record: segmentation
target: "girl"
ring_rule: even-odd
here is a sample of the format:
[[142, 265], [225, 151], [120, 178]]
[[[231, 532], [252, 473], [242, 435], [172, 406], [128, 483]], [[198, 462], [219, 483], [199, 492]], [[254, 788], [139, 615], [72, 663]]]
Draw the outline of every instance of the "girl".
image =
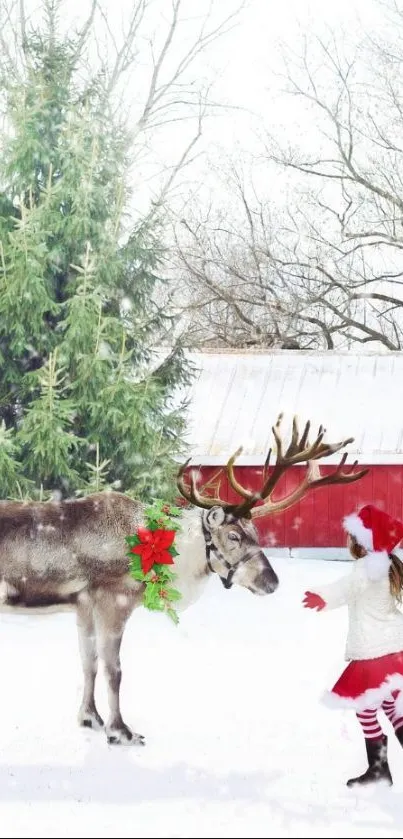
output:
[[403, 747], [403, 665], [403, 614], [397, 609], [402, 597], [403, 581], [403, 564], [392, 552], [403, 538], [403, 523], [394, 519], [373, 505], [367, 505], [356, 514], [347, 516], [343, 523], [348, 534], [347, 543], [354, 562], [351, 574], [329, 585], [317, 587], [314, 592], [306, 591], [303, 601], [304, 607], [318, 610], [335, 608], [346, 604], [348, 608], [348, 631], [345, 659], [350, 662], [328, 695], [335, 704], [354, 708], [364, 735], [369, 768], [361, 775], [346, 782], [349, 787], [383, 781], [393, 784], [387, 757], [387, 739], [378, 721], [378, 711], [382, 709], [392, 724], [398, 740]]

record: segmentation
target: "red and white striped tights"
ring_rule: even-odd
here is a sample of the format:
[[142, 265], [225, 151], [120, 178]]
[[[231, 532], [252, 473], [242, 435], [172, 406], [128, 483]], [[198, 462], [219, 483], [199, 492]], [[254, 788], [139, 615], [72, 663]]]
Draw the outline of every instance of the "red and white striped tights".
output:
[[396, 731], [403, 726], [403, 715], [397, 712], [395, 705], [396, 701], [393, 697], [383, 702], [380, 708], [371, 709], [367, 709], [357, 712], [356, 716], [362, 728], [365, 739], [379, 739], [383, 736], [383, 732], [378, 720], [378, 711], [382, 709]]

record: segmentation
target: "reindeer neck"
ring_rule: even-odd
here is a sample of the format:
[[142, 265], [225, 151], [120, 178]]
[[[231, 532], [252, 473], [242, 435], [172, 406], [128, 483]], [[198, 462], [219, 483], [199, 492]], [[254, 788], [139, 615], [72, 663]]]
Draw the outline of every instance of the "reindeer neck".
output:
[[205, 540], [202, 532], [201, 521], [201, 514], [199, 509], [184, 510], [181, 519], [181, 529], [176, 538], [175, 545], [179, 553], [175, 560], [175, 571], [178, 575], [175, 584], [182, 594], [182, 599], [178, 604], [178, 609], [183, 610], [196, 601], [202, 594], [210, 573], [207, 565]]

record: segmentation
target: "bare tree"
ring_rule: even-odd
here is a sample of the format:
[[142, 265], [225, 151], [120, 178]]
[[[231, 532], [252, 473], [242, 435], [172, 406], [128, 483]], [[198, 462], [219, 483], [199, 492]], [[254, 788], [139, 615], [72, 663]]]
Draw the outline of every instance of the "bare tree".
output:
[[192, 344], [209, 346], [246, 347], [302, 349], [332, 348], [340, 325], [338, 312], [323, 311], [322, 300], [323, 275], [317, 279], [311, 256], [302, 261], [303, 244], [302, 219], [262, 198], [253, 184], [253, 180], [232, 165], [225, 177], [229, 208], [219, 209], [217, 202], [181, 218], [175, 228], [174, 277], [180, 279], [182, 289], [180, 311], [185, 340]]
[[[133, 178], [151, 202], [151, 212], [155, 213], [164, 203], [179, 173], [194, 160], [197, 145], [202, 135], [203, 120], [217, 109], [218, 103], [213, 98], [212, 81], [201, 68], [201, 59], [218, 40], [230, 32], [240, 18], [244, 0], [234, 0], [232, 10], [222, 15], [219, 0], [208, 0], [202, 13], [196, 16], [191, 0], [121, 0], [121, 19], [118, 5], [111, 16], [109, 0], [83, 0], [81, 18], [72, 17], [69, 0], [0, 0], [0, 79], [13, 77], [20, 82], [29, 71], [32, 57], [26, 48], [29, 36], [40, 32], [41, 20], [46, 19], [47, 33], [65, 28], [74, 40], [76, 55], [83, 67], [82, 96], [88, 86], [96, 84], [105, 90], [105, 108], [113, 106], [130, 129], [132, 137]], [[181, 140], [179, 144], [177, 128], [181, 124]]]
[[[191, 341], [236, 346], [287, 346], [324, 349], [343, 348], [356, 344], [399, 351], [403, 346], [403, 145], [401, 141], [403, 122], [403, 2], [388, 0], [382, 6], [390, 16], [390, 24], [376, 40], [365, 33], [359, 43], [350, 43], [343, 33], [305, 38], [297, 55], [284, 52], [285, 93], [292, 111], [301, 104], [299, 131], [285, 135], [266, 134], [260, 161], [252, 160], [250, 177], [241, 175], [239, 167], [233, 166], [226, 180], [227, 208], [219, 210], [216, 197], [208, 211], [188, 214], [176, 232], [177, 267], [188, 291], [184, 313]], [[277, 190], [288, 194], [282, 201], [261, 184], [272, 185], [274, 171]], [[253, 187], [260, 177], [260, 189]]]
[[291, 97], [302, 99], [316, 129], [310, 152], [296, 146], [286, 149], [269, 138], [266, 157], [295, 173], [295, 187], [299, 194], [299, 211], [293, 215], [304, 228], [303, 244], [295, 248], [296, 261], [302, 276], [314, 277], [315, 299], [323, 312], [333, 314], [339, 335], [348, 341], [381, 345], [390, 350], [400, 350], [403, 345], [403, 147], [401, 140], [403, 121], [403, 46], [403, 4], [397, 1], [381, 5], [393, 16], [393, 27], [386, 31], [382, 39], [365, 36], [361, 43], [350, 49], [333, 33], [328, 39], [318, 38], [305, 41], [299, 60], [286, 61], [287, 90]]

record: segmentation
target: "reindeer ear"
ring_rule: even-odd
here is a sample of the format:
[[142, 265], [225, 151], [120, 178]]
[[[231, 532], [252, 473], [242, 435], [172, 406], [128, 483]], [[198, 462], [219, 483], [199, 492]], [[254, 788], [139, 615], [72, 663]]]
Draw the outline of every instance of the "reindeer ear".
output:
[[224, 523], [225, 519], [225, 512], [223, 508], [219, 506], [215, 506], [204, 512], [204, 523], [206, 528], [211, 532], [219, 527]]

